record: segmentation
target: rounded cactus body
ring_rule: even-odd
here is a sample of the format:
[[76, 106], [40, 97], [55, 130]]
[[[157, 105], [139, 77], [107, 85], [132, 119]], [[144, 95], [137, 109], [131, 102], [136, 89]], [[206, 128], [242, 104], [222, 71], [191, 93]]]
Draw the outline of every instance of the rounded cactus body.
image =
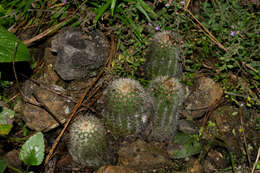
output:
[[71, 125], [69, 135], [69, 143], [68, 150], [74, 161], [84, 166], [95, 168], [97, 168], [103, 165], [110, 164], [113, 160], [113, 152], [111, 153], [112, 149], [109, 144], [109, 138], [107, 137], [105, 129], [101, 121], [97, 118], [91, 115], [86, 115], [84, 116], [79, 116]]
[[165, 76], [160, 76], [158, 77], [152, 81], [150, 86], [148, 89], [153, 98], [153, 100], [155, 115], [152, 123], [152, 127], [151, 132], [148, 138], [150, 140], [162, 141], [166, 140], [175, 135], [177, 128], [179, 116], [183, 102], [184, 94], [184, 90], [180, 82], [176, 78]]
[[104, 91], [104, 108], [102, 112], [107, 128], [110, 130], [115, 137], [136, 137], [142, 133], [148, 124], [153, 115], [152, 98], [148, 95], [147, 95], [145, 91], [141, 85], [137, 81], [130, 79], [125, 78], [121, 78], [112, 82], [110, 86]]
[[164, 31], [155, 34], [150, 44], [146, 53], [145, 73], [147, 78], [150, 79], [154, 79], [158, 76], [161, 75], [163, 76], [180, 77], [182, 73], [181, 52], [180, 46], [173, 41], [174, 39], [173, 33], [169, 31]]

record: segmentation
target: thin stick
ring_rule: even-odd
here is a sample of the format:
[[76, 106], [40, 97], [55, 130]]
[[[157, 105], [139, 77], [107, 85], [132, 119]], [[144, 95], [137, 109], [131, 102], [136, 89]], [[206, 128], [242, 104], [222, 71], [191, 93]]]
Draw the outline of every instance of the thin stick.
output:
[[66, 19], [68, 20], [64, 20], [64, 21], [49, 28], [43, 32], [28, 40], [24, 40], [23, 43], [28, 46], [35, 41], [39, 40], [48, 35], [57, 29], [65, 23], [69, 21], [70, 20], [72, 19], [70, 18]]
[[254, 173], [256, 166], [259, 160], [260, 154], [260, 147], [259, 147], [257, 156], [253, 167], [251, 173]]
[[[64, 133], [75, 114], [82, 103], [85, 97], [89, 92], [91, 89], [96, 83], [98, 81], [105, 71], [106, 66], [110, 64], [107, 63], [111, 61], [109, 60], [114, 56], [116, 49], [115, 41], [113, 40], [112, 39], [112, 44], [109, 56], [103, 68], [99, 73], [98, 75], [89, 87], [85, 90], [77, 104], [76, 104], [65, 125], [64, 126], [64, 127], [59, 135], [56, 139], [55, 143], [53, 144], [51, 149], [50, 149], [49, 153], [46, 158], [45, 161], [44, 165], [47, 165], [49, 160], [51, 157], [59, 142]], [[87, 102], [91, 96], [92, 98], [92, 94], [88, 99]]]
[[75, 11], [72, 16], [70, 16], [65, 20], [58, 24], [51, 27], [39, 34], [32, 38], [28, 40], [24, 40], [23, 43], [28, 46], [34, 42], [35, 41], [39, 40], [48, 35], [60, 27], [67, 22], [73, 18], [74, 18], [74, 17], [76, 13], [87, 1], [88, 0], [85, 0]]
[[[238, 94], [230, 92], [224, 92], [225, 94], [233, 96], [241, 97], [245, 99], [246, 99], [249, 97]], [[257, 102], [260, 101], [260, 99], [250, 98], [252, 100]]]
[[188, 1], [184, 1], [186, 2], [184, 8], [185, 12], [187, 10], [191, 0], [186, 0]]
[[15, 67], [15, 60], [17, 51], [18, 43], [19, 42], [15, 42], [14, 49], [14, 53], [12, 58], [12, 62], [13, 70], [17, 85], [19, 91], [21, 92], [21, 89], [19, 84], [17, 75]]
[[240, 121], [242, 130], [243, 140], [245, 147], [246, 152], [248, 161], [249, 162], [249, 166], [252, 167], [252, 162], [251, 161], [249, 152], [246, 138], [244, 129], [243, 118], [242, 106], [240, 106], [239, 111], [240, 117]]
[[227, 52], [228, 51], [215, 37], [201, 22], [191, 13], [189, 9], [186, 9], [184, 8], [185, 11], [189, 13], [194, 20], [199, 24], [208, 35], [207, 36], [216, 44], [222, 49]]

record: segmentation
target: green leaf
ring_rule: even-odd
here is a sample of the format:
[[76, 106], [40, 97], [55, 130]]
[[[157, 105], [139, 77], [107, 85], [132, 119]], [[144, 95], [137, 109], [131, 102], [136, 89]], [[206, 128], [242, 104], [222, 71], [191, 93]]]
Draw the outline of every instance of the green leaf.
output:
[[6, 159], [1, 159], [0, 162], [0, 173], [4, 173], [5, 170], [7, 166], [7, 162]]
[[116, 0], [112, 0], [111, 6], [112, 16], [114, 15], [115, 6], [116, 4]]
[[179, 158], [185, 158], [190, 156], [193, 155], [200, 153], [201, 149], [201, 146], [197, 139], [197, 138], [192, 135], [187, 134], [183, 133], [178, 133], [174, 138], [174, 145], [176, 145], [176, 146], [173, 152], [172, 158], [176, 159]]
[[260, 169], [260, 161], [258, 161], [256, 167], [256, 169]]
[[0, 26], [0, 63], [8, 62], [12, 62], [13, 60], [14, 50], [16, 41], [18, 43], [16, 55], [15, 60], [15, 62], [22, 61], [29, 61], [30, 59], [30, 54], [28, 48], [23, 44], [21, 40], [18, 39], [15, 35], [4, 28], [5, 27]]
[[13, 126], [12, 124], [13, 122], [14, 115], [14, 111], [9, 109], [5, 107], [0, 107], [0, 135], [8, 135], [11, 130]]
[[29, 138], [22, 147], [20, 153], [19, 152], [19, 157], [26, 165], [31, 166], [31, 165], [36, 166], [41, 164], [43, 160], [44, 156], [44, 148], [45, 150], [43, 135], [41, 132], [39, 132]]

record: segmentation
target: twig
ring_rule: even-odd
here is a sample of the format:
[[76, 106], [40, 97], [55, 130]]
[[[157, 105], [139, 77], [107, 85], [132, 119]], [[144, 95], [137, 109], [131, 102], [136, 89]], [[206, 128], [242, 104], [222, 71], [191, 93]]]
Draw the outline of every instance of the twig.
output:
[[[249, 97], [245, 96], [242, 95], [229, 92], [225, 92], [227, 91], [223, 92], [228, 95], [240, 97], [247, 99]], [[250, 98], [252, 100], [257, 102], [260, 101], [260, 99]]]
[[216, 44], [222, 49], [227, 52], [228, 51], [215, 37], [200, 21], [190, 12], [190, 10], [184, 7], [184, 11], [188, 12], [193, 19], [200, 25], [207, 34], [206, 35]]
[[189, 0], [185, 1], [184, 11], [185, 10], [186, 11], [187, 10], [191, 0]]
[[202, 123], [202, 126], [205, 127], [207, 122], [211, 115], [214, 110], [220, 105], [222, 96], [223, 96], [223, 92], [219, 100], [216, 100], [214, 104], [210, 106]]
[[15, 60], [17, 51], [18, 43], [19, 42], [15, 42], [14, 49], [14, 53], [12, 59], [13, 72], [16, 80], [17, 86], [19, 91], [21, 92], [21, 89], [19, 84], [17, 75], [15, 67]]
[[75, 10], [75, 12], [65, 20], [58, 24], [49, 28], [41, 33], [32, 38], [28, 40], [24, 40], [23, 43], [28, 46], [35, 41], [39, 40], [48, 35], [60, 27], [67, 22], [73, 19], [76, 14], [76, 12], [88, 1], [86, 0]]
[[239, 109], [240, 118], [241, 126], [242, 130], [243, 140], [245, 147], [246, 152], [248, 161], [250, 167], [252, 167], [252, 162], [251, 161], [249, 152], [246, 138], [244, 128], [243, 119], [242, 104]]
[[259, 71], [254, 68], [250, 65], [244, 62], [241, 63], [246, 66], [246, 67], [250, 69], [256, 73], [259, 73]]
[[254, 173], [256, 166], [259, 160], [260, 154], [260, 147], [259, 147], [257, 156], [253, 167], [251, 173]]
[[43, 32], [28, 40], [24, 40], [23, 43], [28, 46], [35, 41], [39, 40], [48, 35], [57, 29], [65, 23], [69, 21], [70, 19], [71, 21], [71, 18], [67, 18], [69, 19], [65, 20], [62, 22], [49, 28]]
[[[76, 112], [82, 103], [85, 97], [89, 92], [91, 89], [96, 83], [98, 81], [105, 71], [106, 66], [109, 65], [110, 59], [114, 56], [116, 49], [116, 45], [115, 40], [112, 39], [112, 43], [110, 53], [108, 58], [103, 68], [99, 73], [95, 79], [87, 89], [85, 90], [77, 104], [76, 104], [65, 125], [64, 126], [64, 127], [59, 135], [56, 140], [49, 152], [45, 160], [44, 166], [45, 165], [47, 165], [49, 160], [51, 157], [59, 142], [64, 133], [72, 119], [75, 115]], [[92, 96], [91, 94], [87, 99], [88, 102]]]

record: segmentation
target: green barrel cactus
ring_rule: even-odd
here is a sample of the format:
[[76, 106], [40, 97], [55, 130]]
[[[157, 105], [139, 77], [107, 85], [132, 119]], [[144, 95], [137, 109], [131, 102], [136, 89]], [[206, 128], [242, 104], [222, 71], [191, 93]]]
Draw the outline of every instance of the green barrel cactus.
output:
[[71, 156], [74, 161], [86, 167], [97, 168], [103, 165], [110, 164], [112, 163], [114, 158], [112, 148], [109, 141], [107, 134], [102, 122], [97, 118], [92, 115], [88, 114], [84, 116], [80, 116], [72, 123], [70, 127], [68, 149]]
[[104, 99], [104, 108], [102, 112], [107, 128], [112, 132], [113, 136], [117, 138], [120, 137], [136, 137], [143, 134], [144, 130], [149, 123], [153, 115], [153, 111], [152, 100], [150, 96], [146, 94], [145, 90], [143, 88], [137, 81], [130, 79], [125, 78], [121, 78], [112, 82], [110, 86], [108, 86], [103, 95]]
[[151, 82], [151, 83], [148, 89], [153, 98], [154, 109], [155, 115], [152, 124], [151, 132], [149, 135], [148, 140], [164, 141], [175, 135], [176, 130], [177, 130], [179, 115], [182, 107], [184, 96], [184, 91], [183, 87], [180, 82], [176, 78], [165, 76], [160, 76]]
[[144, 67], [145, 69], [145, 74], [148, 79], [154, 79], [159, 75], [163, 76], [180, 77], [182, 73], [181, 52], [180, 45], [173, 41], [177, 41], [176, 36], [174, 36], [172, 32], [168, 31], [164, 31], [155, 34], [149, 46], [148, 47], [146, 54], [146, 62]]

